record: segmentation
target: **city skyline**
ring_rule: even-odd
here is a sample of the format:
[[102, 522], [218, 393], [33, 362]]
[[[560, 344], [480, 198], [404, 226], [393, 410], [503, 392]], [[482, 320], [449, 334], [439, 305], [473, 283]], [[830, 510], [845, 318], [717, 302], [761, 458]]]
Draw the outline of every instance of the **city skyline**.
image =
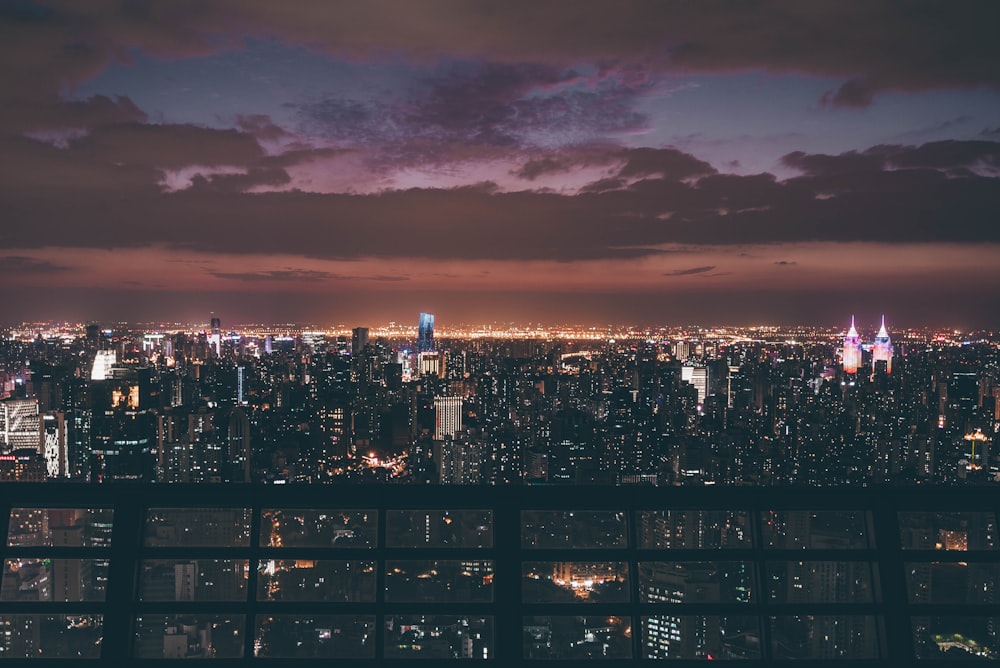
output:
[[1000, 198], [1000, 46], [992, 34], [1000, 9], [989, 3], [864, 4], [766, 2], [744, 7], [711, 3], [509, 3], [499, 7], [480, 2], [365, 3], [362, 7], [300, 2], [277, 13], [268, 2], [206, 2], [195, 7], [74, 5], [42, 0], [9, 4], [0, 11], [0, 142], [6, 159], [0, 162], [0, 292], [7, 320], [201, 320], [212, 310], [229, 322], [410, 322], [418, 312], [437, 313], [443, 323], [504, 321], [650, 325], [845, 324], [853, 312], [866, 332], [881, 313], [895, 326], [991, 327], [998, 324], [1000, 238], [994, 221]]

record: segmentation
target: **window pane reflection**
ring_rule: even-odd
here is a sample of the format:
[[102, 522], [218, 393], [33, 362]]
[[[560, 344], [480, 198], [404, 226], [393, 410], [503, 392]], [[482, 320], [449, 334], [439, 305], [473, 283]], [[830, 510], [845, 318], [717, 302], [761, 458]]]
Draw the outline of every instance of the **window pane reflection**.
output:
[[532, 616], [523, 618], [523, 654], [526, 659], [560, 659], [564, 660], [615, 659], [632, 658], [632, 631], [629, 616], [576, 615], [572, 616]]
[[899, 513], [899, 520], [901, 543], [903, 549], [949, 550], [963, 551], [996, 548], [996, 526], [994, 512], [938, 512], [908, 511]]
[[523, 603], [580, 602], [627, 602], [630, 598], [628, 562], [599, 562], [565, 561], [561, 562], [527, 562], [523, 564], [522, 597]]
[[368, 602], [375, 600], [375, 562], [369, 561], [290, 559], [278, 560], [261, 561], [258, 569], [257, 600], [294, 601]]
[[915, 603], [938, 603], [991, 604], [995, 603], [1000, 580], [1000, 564], [959, 562], [941, 563], [906, 563], [905, 568], [907, 576], [909, 601]]
[[0, 597], [4, 601], [105, 601], [108, 567], [108, 561], [103, 559], [73, 559], [21, 558], [5, 560]]
[[666, 562], [640, 562], [638, 567], [640, 596], [642, 602], [657, 603], [750, 603], [754, 577], [753, 565], [748, 562]]
[[262, 512], [260, 546], [277, 548], [306, 547], [369, 548], [376, 546], [377, 532], [377, 511], [369, 510], [272, 509], [266, 509]]
[[643, 657], [650, 659], [703, 659], [708, 660], [761, 659], [761, 642], [758, 618], [750, 616], [677, 615], [673, 616], [656, 615], [643, 618]]
[[493, 601], [493, 562], [489, 560], [401, 560], [386, 562], [385, 592], [386, 600], [394, 602], [430, 602]]
[[780, 511], [772, 510], [762, 514], [763, 543], [767, 547], [783, 549], [865, 549], [871, 547], [868, 535], [868, 513], [864, 511], [812, 511], [790, 510]]
[[16, 659], [53, 658], [78, 659], [96, 659], [100, 657], [103, 629], [103, 615], [86, 614], [78, 615], [7, 614], [0, 616], [0, 633], [4, 639], [2, 657]]
[[871, 583], [871, 564], [866, 561], [795, 561], [793, 562], [769, 562], [766, 568], [770, 600], [783, 603], [818, 602], [871, 602], [873, 598]]
[[1000, 626], [1000, 616], [982, 617], [971, 616], [957, 617], [927, 617], [913, 617], [912, 622], [915, 655], [919, 659], [943, 659], [958, 660], [979, 658], [996, 660], [1000, 658], [1000, 640], [997, 635], [997, 630]]
[[11, 547], [20, 546], [56, 546], [101, 548], [110, 546], [113, 515], [113, 509], [55, 508], [22, 508], [11, 508], [9, 519], [7, 545]]
[[147, 601], [246, 601], [248, 560], [208, 559], [189, 560], [147, 560], [142, 563], [140, 578], [140, 600]]
[[137, 617], [134, 654], [138, 658], [160, 659], [239, 658], [243, 656], [243, 631], [246, 617], [239, 615], [185, 614], [177, 615], [161, 615], [151, 614]]
[[674, 510], [661, 510], [659, 511], [640, 511], [639, 516], [639, 548], [707, 549], [732, 548], [751, 548], [750, 514], [744, 511]]
[[297, 615], [280, 614], [259, 617], [256, 628], [254, 656], [266, 658], [321, 658], [334, 659], [373, 658], [375, 654], [375, 617], [368, 615]]
[[880, 646], [875, 617], [856, 615], [795, 615], [771, 617], [771, 647], [774, 659], [855, 659], [876, 658], [880, 657]]
[[493, 546], [492, 510], [388, 510], [387, 515], [387, 547], [453, 547], [488, 548]]
[[428, 659], [488, 659], [494, 656], [493, 635], [493, 618], [488, 616], [420, 615], [392, 615], [385, 618], [384, 657], [389, 658]]
[[161, 547], [241, 547], [249, 545], [250, 511], [245, 508], [150, 508], [147, 513], [145, 545]]
[[625, 512], [611, 511], [562, 511], [536, 510], [522, 512], [522, 546], [530, 548], [623, 548], [627, 546], [627, 525]]

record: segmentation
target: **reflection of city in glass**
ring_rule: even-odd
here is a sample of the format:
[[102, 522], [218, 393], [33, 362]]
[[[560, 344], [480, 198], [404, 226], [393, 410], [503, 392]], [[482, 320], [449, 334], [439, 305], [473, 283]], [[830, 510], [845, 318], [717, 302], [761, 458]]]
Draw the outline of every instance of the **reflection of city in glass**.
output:
[[764, 545], [771, 548], [792, 549], [865, 549], [871, 546], [869, 535], [869, 521], [868, 513], [861, 511], [771, 511], [762, 514], [762, 526]]
[[692, 549], [751, 548], [750, 514], [744, 511], [668, 510], [640, 511], [639, 516], [640, 546], [644, 548], [679, 548]]
[[3, 601], [105, 601], [109, 561], [104, 559], [30, 558], [5, 559], [0, 598]]
[[643, 656], [652, 659], [703, 659], [707, 660], [732, 659], [759, 659], [761, 655], [759, 622], [756, 617], [733, 615], [686, 615], [643, 617]]
[[80, 615], [6, 614], [0, 616], [1, 658], [30, 659], [34, 658], [93, 659], [100, 658], [102, 642], [103, 616], [98, 614]]
[[770, 600], [783, 603], [822, 602], [840, 603], [869, 602], [873, 600], [871, 585], [871, 562], [866, 561], [807, 561], [767, 562], [767, 578]]
[[249, 545], [250, 519], [250, 511], [244, 508], [202, 508], [149, 508], [146, 528], [145, 545], [163, 547], [185, 546], [194, 547], [237, 547]]
[[997, 633], [1000, 628], [1000, 616], [962, 616], [958, 617], [930, 616], [912, 617], [912, 625], [915, 654], [919, 659], [938, 659], [943, 658], [960, 660], [973, 658], [996, 659], [1000, 658], [1000, 638]]
[[377, 512], [363, 510], [265, 509], [262, 514], [260, 545], [279, 548], [306, 547], [366, 548], [375, 546], [376, 536]]
[[385, 587], [385, 597], [388, 602], [438, 602], [493, 601], [494, 566], [491, 560], [390, 560], [386, 562]]
[[246, 601], [248, 566], [247, 560], [216, 559], [174, 560], [166, 559], [142, 561], [140, 576], [140, 600], [151, 601]]
[[302, 615], [276, 614], [258, 617], [254, 646], [254, 656], [268, 658], [324, 658], [337, 660], [375, 657], [375, 616], [355, 615]]
[[492, 511], [485, 510], [391, 510], [387, 516], [387, 533], [386, 542], [389, 547], [493, 547]]
[[257, 600], [292, 601], [369, 602], [375, 600], [375, 562], [350, 560], [270, 559], [260, 561], [257, 578]]
[[860, 659], [877, 658], [881, 656], [881, 648], [876, 620], [873, 616], [844, 615], [795, 615], [770, 618], [772, 652], [775, 659]]
[[137, 619], [133, 651], [136, 657], [143, 659], [235, 658], [243, 657], [243, 635], [246, 618], [242, 615], [184, 614], [172, 615], [161, 615], [151, 614], [141, 616]]
[[599, 562], [568, 561], [564, 562], [523, 562], [522, 599], [524, 603], [581, 602], [626, 602], [630, 600], [629, 567], [627, 562]]
[[522, 546], [530, 548], [621, 548], [627, 545], [627, 527], [626, 514], [622, 512], [606, 511], [554, 511], [531, 510], [522, 512]]
[[590, 616], [532, 616], [523, 618], [523, 647], [524, 657], [530, 659], [623, 659], [632, 657], [632, 630], [628, 616]]
[[57, 546], [102, 548], [111, 546], [112, 509], [54, 508], [15, 508], [10, 511], [8, 526], [7, 545], [12, 547], [23, 546]]
[[441, 615], [390, 615], [385, 620], [385, 645], [384, 650], [386, 658], [453, 659], [490, 659], [495, 653], [493, 642], [493, 617]]
[[994, 513], [982, 511], [932, 512], [908, 511], [899, 513], [900, 538], [903, 549], [952, 550], [961, 551], [987, 549], [997, 549], [996, 524]]

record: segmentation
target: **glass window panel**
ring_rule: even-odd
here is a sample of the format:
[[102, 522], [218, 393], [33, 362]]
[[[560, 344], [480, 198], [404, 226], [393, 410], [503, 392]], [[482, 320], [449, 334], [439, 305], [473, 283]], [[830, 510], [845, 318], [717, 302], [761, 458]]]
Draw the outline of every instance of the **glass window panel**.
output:
[[255, 640], [255, 656], [267, 658], [321, 658], [332, 659], [375, 658], [375, 617], [363, 615], [292, 615], [280, 614], [258, 617]]
[[257, 600], [290, 601], [369, 602], [375, 601], [375, 561], [290, 559], [280, 560], [262, 560], [258, 567]]
[[526, 562], [522, 564], [522, 599], [524, 603], [577, 602], [629, 602], [630, 592], [627, 562], [604, 562], [562, 561], [558, 562]]
[[530, 510], [522, 512], [522, 546], [530, 548], [623, 548], [627, 546], [627, 530], [626, 513], [613, 511], [568, 511]]
[[643, 657], [649, 659], [699, 659], [712, 660], [761, 659], [761, 642], [758, 618], [752, 616], [656, 615], [643, 618]]
[[626, 615], [619, 616], [578, 615], [574, 616], [532, 616], [523, 618], [523, 654], [526, 659], [558, 659], [567, 660], [612, 659], [627, 659], [632, 657], [632, 633], [630, 617]]
[[771, 617], [771, 646], [774, 659], [857, 659], [880, 658], [880, 646], [878, 628], [875, 617], [856, 615], [798, 615]]
[[156, 659], [240, 658], [243, 654], [243, 638], [245, 619], [244, 615], [201, 614], [157, 615], [152, 614], [139, 616], [136, 621], [134, 654], [137, 658]]
[[451, 547], [488, 548], [493, 546], [493, 533], [492, 510], [388, 510], [387, 515], [387, 531], [386, 542], [389, 547]]
[[939, 562], [937, 563], [909, 563], [905, 564], [910, 602], [922, 603], [995, 604], [1000, 578], [1000, 564], [959, 562], [949, 563]]
[[770, 601], [785, 603], [816, 602], [821, 603], [871, 602], [873, 598], [871, 581], [872, 565], [866, 561], [791, 561], [787, 562], [768, 562], [766, 566]]
[[899, 522], [902, 549], [951, 550], [961, 551], [996, 548], [996, 526], [994, 513], [981, 511], [969, 512], [938, 512], [908, 511], [899, 513]]
[[750, 603], [754, 580], [753, 564], [749, 562], [676, 562], [655, 561], [638, 564], [640, 598], [641, 602], [692, 603]]
[[493, 578], [494, 570], [492, 560], [399, 560], [386, 562], [385, 600], [395, 602], [438, 602], [493, 601]]
[[250, 519], [250, 510], [245, 508], [218, 508], [200, 507], [198, 508], [150, 508], [147, 513], [145, 545], [163, 547], [189, 546], [194, 547], [240, 547], [249, 545]]
[[868, 513], [864, 511], [830, 511], [772, 510], [762, 514], [763, 543], [766, 547], [785, 549], [865, 549], [871, 546], [868, 535]]
[[260, 537], [260, 546], [280, 548], [303, 547], [368, 548], [376, 547], [378, 514], [373, 510], [280, 509], [265, 509], [262, 514]]
[[108, 566], [108, 561], [103, 559], [86, 559], [17, 558], [5, 560], [0, 595], [0, 600], [8, 601], [105, 601]]
[[493, 628], [493, 616], [421, 615], [392, 615], [385, 618], [384, 654], [387, 658], [427, 659], [435, 660], [448, 659], [489, 659], [494, 657]]
[[751, 548], [750, 512], [744, 511], [684, 510], [660, 510], [658, 511], [640, 511], [638, 515], [639, 547], [646, 548], [716, 549], [725, 548]]
[[140, 599], [144, 601], [241, 601], [246, 600], [248, 561], [227, 559], [191, 559], [187, 560], [146, 560], [142, 562], [140, 578]]
[[913, 617], [912, 622], [915, 655], [919, 659], [939, 659], [958, 660], [979, 658], [996, 660], [1000, 658], [1000, 643], [996, 631], [1000, 626], [1000, 616], [983, 617], [975, 616], [951, 617]]
[[110, 546], [113, 515], [113, 509], [57, 508], [11, 508], [9, 519], [7, 545], [12, 547], [17, 546], [43, 546], [92, 547], [97, 548]]
[[100, 659], [103, 630], [103, 618], [101, 614], [64, 615], [22, 614], [14, 615], [0, 615], [0, 637], [4, 638], [0, 650], [0, 658], [21, 659], [53, 658], [74, 659]]

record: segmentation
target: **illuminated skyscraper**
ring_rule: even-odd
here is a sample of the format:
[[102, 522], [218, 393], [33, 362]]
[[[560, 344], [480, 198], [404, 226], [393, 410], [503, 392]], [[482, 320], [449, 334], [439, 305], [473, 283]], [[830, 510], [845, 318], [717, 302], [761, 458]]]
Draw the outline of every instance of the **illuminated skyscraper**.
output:
[[880, 329], [874, 340], [873, 353], [873, 370], [880, 361], [886, 361], [886, 372], [891, 373], [893, 351], [893, 347], [888, 333], [886, 329], [883, 314]]
[[434, 350], [434, 315], [429, 313], [420, 313], [417, 344], [417, 352], [420, 353], [430, 352]]
[[854, 316], [852, 316], [850, 329], [844, 339], [843, 352], [843, 366], [846, 373], [852, 374], [856, 373], [861, 363], [861, 356], [862, 350], [859, 336], [855, 327]]

